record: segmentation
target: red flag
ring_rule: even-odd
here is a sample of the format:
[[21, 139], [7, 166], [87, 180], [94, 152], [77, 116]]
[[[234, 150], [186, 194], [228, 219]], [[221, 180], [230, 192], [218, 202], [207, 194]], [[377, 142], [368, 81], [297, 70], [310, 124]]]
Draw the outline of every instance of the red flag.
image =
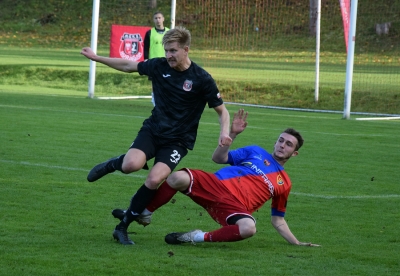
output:
[[139, 26], [130, 26], [116, 25], [112, 25], [111, 29], [110, 50], [110, 57], [122, 58], [134, 61], [144, 61], [144, 38], [147, 31], [151, 29], [151, 27]]
[[348, 48], [348, 35], [349, 31], [350, 15], [350, 0], [339, 0], [340, 4], [341, 11], [343, 24], [344, 31], [344, 35], [346, 47], [346, 52]]

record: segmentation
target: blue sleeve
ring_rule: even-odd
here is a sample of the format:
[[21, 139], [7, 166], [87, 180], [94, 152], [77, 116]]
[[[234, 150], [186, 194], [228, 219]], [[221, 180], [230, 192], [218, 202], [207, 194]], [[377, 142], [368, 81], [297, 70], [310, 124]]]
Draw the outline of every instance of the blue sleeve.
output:
[[243, 147], [233, 150], [229, 151], [228, 157], [228, 161], [227, 163], [231, 165], [238, 165], [242, 163], [242, 162], [246, 162], [249, 161], [250, 156], [255, 152], [255, 147], [253, 146], [245, 146], [247, 147]]
[[228, 158], [228, 164], [233, 165], [237, 165], [247, 158], [248, 154], [247, 155], [246, 147], [242, 147], [244, 148], [240, 148], [233, 150], [229, 151]]
[[228, 159], [226, 163], [227, 164], [233, 165], [233, 158], [231, 152], [228, 152]]
[[276, 208], [271, 208], [271, 216], [278, 216], [283, 217], [285, 216], [285, 212], [278, 211]]

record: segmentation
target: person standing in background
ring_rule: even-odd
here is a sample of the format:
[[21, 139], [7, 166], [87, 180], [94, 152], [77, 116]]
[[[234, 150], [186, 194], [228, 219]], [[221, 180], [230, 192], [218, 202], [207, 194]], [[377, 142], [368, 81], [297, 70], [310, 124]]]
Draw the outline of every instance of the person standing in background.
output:
[[[164, 26], [164, 15], [158, 11], [153, 14], [154, 27], [147, 31], [145, 35], [144, 42], [144, 58], [145, 60], [157, 57], [165, 57], [165, 52], [163, 46], [162, 41], [164, 34], [170, 29]], [[155, 107], [155, 103], [153, 91], [153, 88], [151, 93], [152, 97], [152, 102]], [[149, 77], [150, 82], [151, 81], [151, 77]]]

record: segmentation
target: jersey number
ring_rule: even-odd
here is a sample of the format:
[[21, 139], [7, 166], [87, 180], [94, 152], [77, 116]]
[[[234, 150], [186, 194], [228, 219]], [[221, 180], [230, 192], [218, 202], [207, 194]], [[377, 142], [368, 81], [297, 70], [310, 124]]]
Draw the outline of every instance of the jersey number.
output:
[[171, 157], [170, 161], [176, 164], [178, 163], [181, 157], [182, 156], [178, 153], [177, 149], [176, 151], [175, 149], [171, 155]]

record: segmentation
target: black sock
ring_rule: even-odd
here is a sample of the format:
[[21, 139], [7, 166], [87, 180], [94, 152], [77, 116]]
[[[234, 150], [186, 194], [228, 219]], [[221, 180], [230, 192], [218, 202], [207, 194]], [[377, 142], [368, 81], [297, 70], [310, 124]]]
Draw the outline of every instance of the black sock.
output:
[[148, 188], [143, 184], [138, 190], [134, 196], [132, 197], [130, 205], [126, 213], [124, 218], [121, 222], [120, 225], [126, 227], [128, 227], [130, 223], [134, 221], [144, 210], [146, 207], [151, 201], [156, 193], [156, 189], [152, 190]]
[[138, 216], [139, 215], [133, 215], [129, 209], [126, 212], [124, 217], [117, 226], [117, 228], [128, 228], [128, 227], [132, 221], [133, 222]]
[[117, 170], [123, 172], [122, 169], [122, 165], [125, 155], [126, 154], [124, 154], [120, 155], [118, 158], [111, 160], [108, 164], [109, 168], [111, 169], [111, 167], [113, 171]]

